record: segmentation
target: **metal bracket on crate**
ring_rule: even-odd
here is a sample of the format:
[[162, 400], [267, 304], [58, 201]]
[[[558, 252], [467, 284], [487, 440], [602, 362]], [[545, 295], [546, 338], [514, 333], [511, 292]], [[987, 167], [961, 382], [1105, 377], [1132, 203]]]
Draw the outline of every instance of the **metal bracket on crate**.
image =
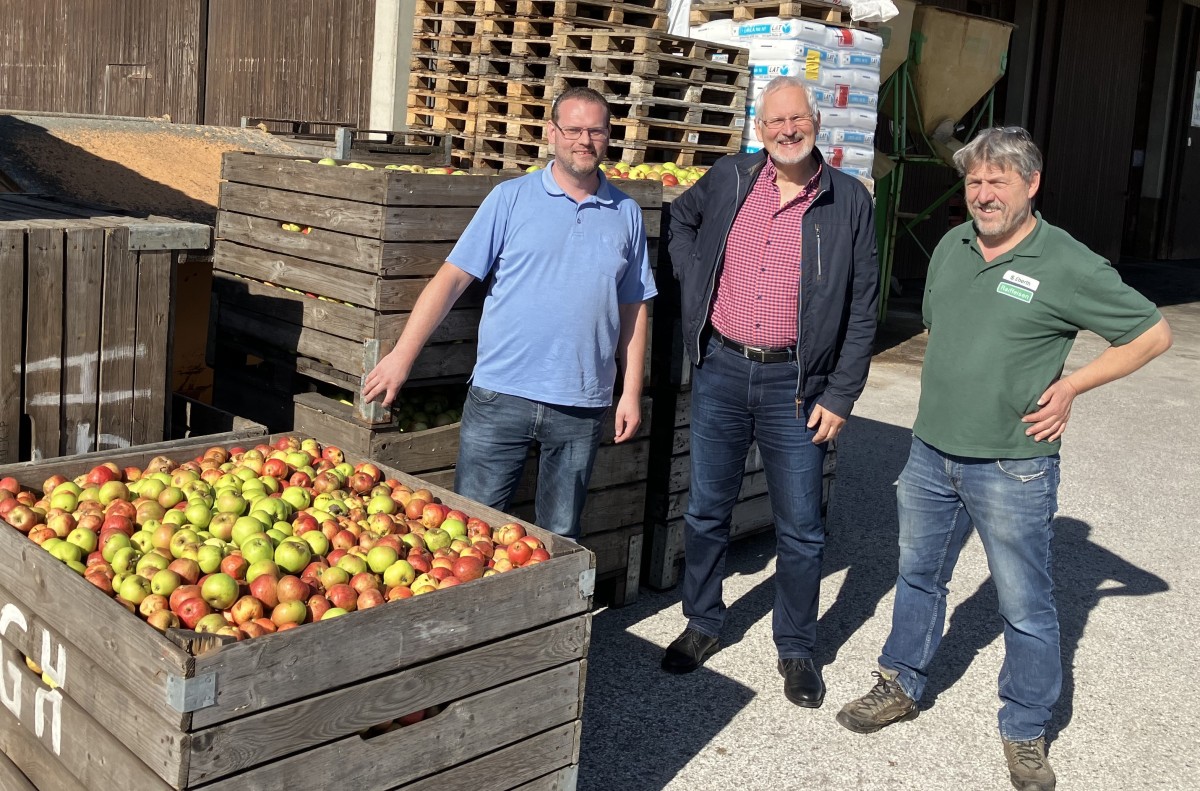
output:
[[186, 713], [214, 705], [216, 701], [216, 675], [211, 673], [189, 678], [169, 675], [167, 679], [167, 701], [170, 706], [181, 713]]
[[588, 598], [593, 596], [595, 587], [596, 576], [596, 572], [595, 568], [590, 568], [580, 573], [579, 580], [580, 598]]
[[578, 765], [571, 765], [568, 775], [564, 778], [563, 787], [562, 785], [563, 791], [576, 791], [578, 779]]

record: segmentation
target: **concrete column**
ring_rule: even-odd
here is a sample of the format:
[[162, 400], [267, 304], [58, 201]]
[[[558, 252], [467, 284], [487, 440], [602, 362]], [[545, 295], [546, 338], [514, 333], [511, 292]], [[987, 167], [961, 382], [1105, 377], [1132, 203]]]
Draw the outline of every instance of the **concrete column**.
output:
[[375, 30], [370, 101], [369, 125], [372, 130], [393, 130], [401, 128], [405, 124], [409, 68], [411, 59], [415, 9], [415, 0], [375, 0]]

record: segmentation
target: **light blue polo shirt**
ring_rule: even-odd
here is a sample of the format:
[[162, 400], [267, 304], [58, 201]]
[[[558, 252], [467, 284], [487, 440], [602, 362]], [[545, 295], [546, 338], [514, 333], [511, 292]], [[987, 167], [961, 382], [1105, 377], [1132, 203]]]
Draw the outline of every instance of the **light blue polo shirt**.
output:
[[449, 255], [448, 261], [478, 279], [494, 274], [483, 308], [473, 383], [480, 387], [533, 400], [568, 406], [601, 407], [610, 405], [616, 373], [615, 355], [620, 329], [618, 305], [645, 301], [658, 294], [649, 263], [641, 208], [631, 198], [611, 186], [601, 173], [598, 192], [578, 204], [563, 192], [548, 168], [499, 184], [488, 195]]

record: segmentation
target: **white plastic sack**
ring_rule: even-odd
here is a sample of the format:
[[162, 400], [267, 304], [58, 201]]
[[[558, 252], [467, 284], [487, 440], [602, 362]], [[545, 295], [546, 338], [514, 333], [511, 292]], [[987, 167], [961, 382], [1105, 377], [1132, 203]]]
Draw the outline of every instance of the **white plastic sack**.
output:
[[848, 0], [851, 14], [851, 19], [855, 21], [886, 22], [899, 14], [899, 10], [891, 0]]

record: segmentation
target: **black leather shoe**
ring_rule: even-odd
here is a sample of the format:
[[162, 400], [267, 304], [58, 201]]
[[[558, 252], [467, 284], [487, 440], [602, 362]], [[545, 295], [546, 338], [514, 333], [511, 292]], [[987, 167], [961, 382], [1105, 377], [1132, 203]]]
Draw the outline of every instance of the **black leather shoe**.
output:
[[718, 647], [718, 639], [704, 634], [689, 627], [674, 641], [669, 645], [664, 654], [661, 665], [663, 670], [678, 674], [689, 673], [699, 668], [708, 657], [715, 653]]
[[822, 705], [826, 689], [820, 673], [811, 658], [779, 659], [778, 669], [785, 681], [784, 690], [786, 698], [796, 705], [809, 708], [818, 708]]

